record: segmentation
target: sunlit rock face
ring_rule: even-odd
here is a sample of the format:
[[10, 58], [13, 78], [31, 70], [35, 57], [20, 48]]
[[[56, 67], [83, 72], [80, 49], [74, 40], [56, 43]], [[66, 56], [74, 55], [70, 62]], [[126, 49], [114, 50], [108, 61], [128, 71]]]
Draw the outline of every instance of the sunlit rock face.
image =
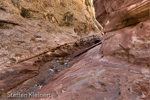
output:
[[102, 28], [99, 23], [95, 20], [95, 15], [93, 5], [91, 0], [81, 1], [83, 0], [1, 0], [0, 3], [0, 51], [1, 49], [0, 56], [0, 65], [6, 66], [10, 66], [14, 64], [25, 60], [41, 54], [45, 52], [49, 51], [53, 48], [57, 47], [58, 45], [62, 45], [66, 43], [74, 42], [81, 37], [94, 34], [99, 32], [103, 29]]
[[50, 22], [54, 22], [58, 24], [60, 26], [73, 26], [75, 31], [76, 32], [81, 34], [82, 33], [86, 34], [86, 32], [88, 32], [94, 29], [96, 31], [100, 30], [99, 29], [99, 26], [95, 24], [97, 23], [95, 19], [95, 13], [93, 5], [93, 1], [91, 0], [54, 0], [56, 1], [50, 0], [23, 0], [15, 1], [17, 0], [12, 0], [13, 5], [17, 7], [20, 11], [22, 16], [26, 18], [30, 18], [41, 19], [49, 20]]

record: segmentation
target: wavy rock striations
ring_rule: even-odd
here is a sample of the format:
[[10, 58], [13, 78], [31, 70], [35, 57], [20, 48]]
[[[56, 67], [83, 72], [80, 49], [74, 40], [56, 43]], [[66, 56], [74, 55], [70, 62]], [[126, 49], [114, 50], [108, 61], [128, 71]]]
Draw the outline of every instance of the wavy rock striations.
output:
[[[150, 61], [149, 63], [150, 57], [150, 30], [149, 11], [149, 0], [94, 0], [94, 2], [96, 13], [96, 17], [99, 22], [104, 26], [104, 30], [105, 34], [102, 39], [102, 44], [78, 56], [68, 63], [70, 66], [57, 75], [44, 87], [38, 92], [39, 94], [50, 93], [52, 98], [42, 98], [45, 100], [149, 100], [150, 98]], [[31, 100], [37, 100], [38, 98], [33, 97]]]
[[[1, 33], [1, 48], [7, 52], [1, 52], [3, 54], [3, 58], [7, 62], [8, 53], [12, 54], [10, 61], [15, 62], [14, 66], [0, 70], [2, 73], [0, 77], [0, 95], [2, 95], [4, 100], [10, 99], [19, 99], [16, 97], [12, 98], [6, 97], [5, 93], [14, 93], [18, 92], [25, 93], [33, 92], [39, 94], [51, 94], [51, 97], [45, 98], [32, 96], [24, 99], [31, 100], [149, 100], [150, 98], [150, 30], [149, 11], [150, 7], [149, 6], [150, 1], [146, 0], [94, 0], [94, 4], [96, 12], [96, 18], [104, 27], [105, 36], [101, 37], [99, 35], [93, 33], [103, 29], [96, 21], [94, 16], [92, 0], [57, 0], [53, 1], [49, 0], [8, 0], [6, 1], [1, 1], [0, 6], [2, 13], [1, 15], [6, 17], [1, 17], [0, 24], [2, 32]], [[19, 49], [22, 53], [21, 54], [30, 56], [26, 58], [34, 58], [17, 63], [15, 59], [19, 56], [14, 56], [14, 52], [19, 53]], [[6, 51], [9, 46], [10, 51]], [[8, 8], [12, 5], [12, 9]]]
[[113, 0], [115, 1], [109, 0], [94, 0], [95, 9], [96, 13], [96, 17], [99, 22], [103, 24], [101, 25], [104, 26], [104, 32], [108, 32], [113, 31], [124, 28], [125, 27], [133, 25], [138, 23], [141, 22], [145, 21], [149, 19], [149, 11], [150, 7], [149, 4], [149, 0]]
[[[48, 81], [50, 79], [63, 69], [66, 66], [65, 57], [80, 50], [82, 50], [100, 41], [101, 33], [102, 28], [95, 18], [95, 14], [93, 5], [91, 0], [86, 1], [78, 0], [1, 0], [0, 3], [0, 97], [9, 91], [12, 92], [15, 88], [17, 92], [23, 91], [23, 93], [27, 93], [35, 89], [34, 85], [38, 84], [39, 85], [45, 85]], [[57, 64], [57, 60], [61, 62]], [[46, 78], [50, 75], [49, 79]]]

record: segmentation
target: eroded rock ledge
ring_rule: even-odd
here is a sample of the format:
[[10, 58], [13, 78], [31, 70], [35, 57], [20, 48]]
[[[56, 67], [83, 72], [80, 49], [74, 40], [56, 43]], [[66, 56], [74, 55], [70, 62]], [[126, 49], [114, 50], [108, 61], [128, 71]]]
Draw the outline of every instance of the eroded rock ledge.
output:
[[[0, 96], [8, 92], [23, 91], [26, 93], [35, 89], [34, 85], [37, 84], [44, 85], [59, 72], [67, 66], [65, 64], [68, 59], [66, 59], [67, 56], [75, 53], [75, 55], [80, 53], [79, 51], [86, 51], [84, 49], [100, 41], [101, 34], [103, 29], [100, 25], [95, 18], [95, 14], [92, 0], [30, 0], [1, 0], [0, 3]], [[49, 73], [50, 67], [52, 71], [53, 70], [60, 70], [53, 73]], [[53, 64], [57, 66], [52, 68], [51, 68]], [[57, 60], [61, 62], [60, 65]], [[29, 91], [25, 89], [30, 88]], [[37, 93], [38, 89], [34, 91], [36, 91]], [[45, 76], [47, 73], [47, 77]]]
[[76, 42], [79, 39], [92, 34], [99, 33], [102, 28], [98, 22], [96, 21], [95, 16], [94, 10], [92, 2], [88, 0], [89, 1], [84, 2], [81, 0], [67, 0], [63, 1], [57, 0], [54, 1], [50, 0], [2, 0], [4, 1], [0, 1], [0, 51], [1, 49], [0, 56], [0, 70], [4, 67], [13, 65], [21, 61], [32, 58], [45, 52], [49, 51], [54, 48], [63, 44]]
[[[37, 93], [41, 94], [46, 93], [51, 93], [51, 98], [44, 98], [44, 100], [94, 100], [150, 100], [150, 65], [149, 61], [150, 57], [150, 21], [148, 20], [149, 12], [149, 0], [94, 0], [94, 4], [96, 5], [96, 11], [101, 13], [95, 17], [104, 25], [105, 34], [102, 40], [102, 44], [75, 58], [68, 63], [72, 67], [67, 68], [57, 75], [44, 87]], [[36, 100], [39, 98], [31, 98], [31, 100]]]
[[[75, 60], [79, 60], [70, 68], [67, 68], [60, 73], [54, 78], [49, 83], [49, 84], [44, 87], [40, 90], [39, 94], [50, 93], [52, 97], [48, 100], [72, 100], [84, 100], [88, 99], [93, 100], [111, 100], [120, 100], [124, 99], [131, 100], [138, 98], [141, 100], [144, 98], [145, 100], [149, 100], [150, 92], [149, 90], [150, 86], [149, 68], [144, 65], [134, 65], [122, 60], [116, 59], [113, 57], [101, 57], [103, 56], [98, 53], [100, 46], [98, 46], [93, 49], [89, 51]], [[30, 100], [36, 100], [39, 98], [34, 98]]]
[[[17, 80], [8, 88], [2, 89], [1, 93], [4, 92], [9, 92], [14, 93], [23, 90], [23, 93], [26, 93], [35, 89], [38, 94], [51, 94], [51, 98], [32, 98], [29, 100], [36, 100], [40, 99], [49, 100], [149, 100], [150, 94], [150, 66], [149, 62], [150, 54], [150, 33], [150, 26], [148, 18], [149, 14], [148, 0], [114, 0], [95, 0], [93, 4], [100, 6], [95, 6], [97, 11], [103, 11], [96, 17], [103, 16], [99, 19], [104, 26], [105, 34], [101, 40], [97, 34], [95, 39], [92, 34], [91, 40], [90, 37], [81, 39], [81, 34], [74, 30], [77, 36], [76, 40], [74, 34], [74, 43], [66, 43], [65, 39], [62, 39], [63, 35], [66, 30], [63, 31], [61, 37], [57, 33], [58, 38], [56, 37], [55, 41], [61, 39], [65, 41], [65, 42], [61, 43], [61, 46], [53, 45], [57, 48], [50, 48], [49, 51], [52, 50], [52, 51], [39, 56], [14, 66], [16, 71], [10, 67], [10, 75], [8, 79], [4, 80], [5, 77], [0, 77], [5, 81], [1, 81], [2, 87], [6, 87], [5, 82], [9, 82], [12, 80], [8, 80], [12, 77]], [[23, 12], [29, 11], [29, 17], [23, 14], [21, 15], [26, 16], [25, 19], [32, 19], [33, 17], [30, 11], [32, 9], [22, 8], [18, 8], [26, 5], [17, 4], [17, 8]], [[7, 27], [18, 26], [19, 24], [14, 21], [10, 22]], [[86, 4], [86, 10], [90, 9], [87, 6], [90, 4], [83, 0], [81, 4]], [[15, 88], [13, 87], [20, 84], [22, 84], [16, 88], [12, 91], [8, 90]], [[55, 8], [55, 2], [57, 5], [57, 0], [51, 3]], [[62, 26], [58, 33], [63, 30]], [[35, 36], [39, 40], [40, 36]], [[79, 38], [79, 43], [75, 42]], [[69, 4], [72, 0], [70, 1], [66, 0]], [[71, 29], [70, 28], [63, 27], [63, 28], [67, 29]], [[30, 86], [29, 90], [25, 89]], [[60, 23], [56, 23], [55, 27]], [[66, 38], [72, 39], [70, 36]], [[41, 89], [40, 91], [41, 86], [45, 86]], [[1, 25], [5, 28], [7, 26]], [[34, 42], [37, 40], [33, 38]], [[91, 43], [92, 38], [94, 42]], [[61, 71], [59, 74], [58, 69]], [[8, 98], [11, 99], [17, 99], [15, 98]], [[105, 18], [103, 21], [101, 18]], [[67, 55], [71, 55], [69, 58]], [[5, 76], [5, 72], [2, 74]], [[42, 76], [46, 74], [48, 76]], [[4, 97], [3, 99], [9, 99]], [[56, 30], [59, 29], [60, 25]], [[96, 43], [98, 44], [91, 46]], [[65, 69], [61, 72], [64, 67]], [[80, 3], [82, 1], [78, 0]], [[32, 8], [29, 4], [28, 6], [30, 7]], [[68, 67], [66, 68], [66, 63]], [[13, 73], [11, 70], [15, 71]], [[53, 75], [55, 77], [52, 79]], [[45, 30], [45, 27], [42, 29]], [[45, 36], [49, 36], [48, 34]], [[67, 56], [68, 58], [64, 58]], [[71, 60], [67, 59], [71, 58]], [[99, 2], [101, 3], [94, 3]]]
[[[72, 67], [67, 68], [54, 77], [49, 83], [38, 92], [39, 94], [50, 93], [52, 98], [42, 98], [45, 100], [49, 99], [50, 100], [88, 100], [86, 99], [93, 100], [137, 100], [135, 99], [143, 100], [149, 100], [150, 94], [150, 75], [149, 58], [150, 50], [149, 45], [150, 47], [149, 36], [149, 25], [150, 21], [146, 21], [134, 26], [125, 28], [114, 32], [106, 33], [102, 40], [102, 44], [98, 46], [79, 56], [68, 63]], [[143, 28], [146, 32], [143, 33], [142, 29], [140, 27], [143, 23]], [[36, 100], [40, 98], [33, 98], [30, 100]], [[134, 29], [137, 29], [135, 36]]]
[[[43, 54], [37, 56], [28, 60], [23, 61], [13, 66], [6, 68], [4, 68], [1, 72], [0, 81], [1, 79], [0, 86], [1, 90], [0, 91], [0, 96], [8, 92], [14, 93], [18, 92], [23, 93], [36, 92], [41, 89], [40, 88], [34, 85], [38, 84], [38, 86], [43, 86], [47, 84], [49, 80], [53, 78], [56, 74], [68, 66], [68, 61], [72, 60], [75, 57], [79, 55], [91, 48], [90, 46], [92, 46], [95, 44], [100, 43], [101, 40], [100, 39], [101, 37], [97, 35], [92, 35], [94, 36], [89, 36], [85, 38], [81, 39], [80, 39], [74, 43], [68, 43], [57, 47], [48, 52], [46, 52]], [[19, 87], [16, 89], [14, 88]]]

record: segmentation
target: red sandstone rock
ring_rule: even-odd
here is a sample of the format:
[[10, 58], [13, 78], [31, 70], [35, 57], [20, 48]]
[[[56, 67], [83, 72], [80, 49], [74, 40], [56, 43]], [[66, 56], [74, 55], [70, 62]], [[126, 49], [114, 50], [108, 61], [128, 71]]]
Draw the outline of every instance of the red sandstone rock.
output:
[[[36, 92], [40, 90], [42, 86], [43, 86], [48, 83], [49, 80], [53, 78], [56, 74], [65, 68], [69, 59], [73, 59], [73, 57], [81, 53], [78, 51], [83, 51], [87, 50], [88, 46], [92, 45], [100, 41], [100, 37], [98, 35], [94, 36], [89, 36], [85, 38], [79, 40], [74, 43], [71, 43], [59, 46], [58, 47], [53, 49], [53, 52], [49, 52], [38, 56], [28, 60], [21, 62], [20, 63], [13, 66], [4, 68], [1, 70], [0, 77], [0, 97], [5, 96], [7, 95], [2, 95], [6, 93], [11, 93], [15, 94], [16, 92], [18, 93], [27, 94], [31, 92]], [[72, 53], [76, 54], [74, 56], [67, 59], [65, 58], [69, 55], [74, 54]], [[3, 99], [19, 99], [17, 98], [11, 98], [3, 97]], [[12, 60], [14, 60], [13, 58]]]
[[150, 21], [148, 20], [149, 21], [142, 22], [135, 26], [127, 27], [116, 31], [105, 33], [107, 34], [103, 37], [104, 39], [102, 45], [102, 47], [100, 49], [100, 53], [104, 55], [105, 56], [111, 56], [119, 58], [121, 58], [132, 63], [136, 63], [136, 64], [140, 63], [147, 64], [149, 66], [150, 48]]
[[[58, 56], [63, 57], [85, 48], [94, 44], [96, 40], [99, 40], [100, 35], [101, 37], [100, 31], [102, 28], [95, 18], [95, 14], [93, 5], [91, 0], [85, 0], [87, 1], [80, 0], [0, 0], [0, 96], [5, 93], [6, 93], [12, 89], [12, 90], [22, 84], [25, 80], [33, 79], [33, 81], [27, 83], [20, 88], [20, 87], [15, 90], [18, 91], [22, 91], [27, 94], [26, 88], [34, 87], [35, 83], [43, 82], [45, 77], [45, 73], [48, 73], [47, 68], [51, 67], [51, 64], [58, 65], [54, 63], [49, 63], [48, 64], [49, 58]], [[43, 56], [40, 56], [52, 51], [54, 53], [43, 60]], [[75, 42], [76, 44], [79, 47], [75, 47]], [[44, 71], [38, 71], [42, 69]], [[30, 91], [34, 91], [32, 88]], [[41, 58], [40, 60], [37, 58]], [[52, 77], [53, 75], [49, 76]]]
[[[35, 51], [42, 50], [43, 53], [48, 51], [38, 46], [33, 49], [33, 55], [37, 57], [34, 58], [11, 67], [5, 70], [3, 69], [0, 71], [6, 71], [0, 75], [1, 80], [0, 83], [0, 95], [7, 92], [24, 81], [33, 77], [31, 81], [26, 82], [22, 85], [14, 90], [12, 93], [23, 91], [22, 93], [32, 92], [36, 88], [31, 88], [37, 82], [41, 83], [45, 83], [50, 82], [40, 90], [37, 94], [51, 94], [51, 98], [31, 98], [31, 100], [36, 100], [40, 99], [49, 100], [150, 100], [150, 71], [149, 58], [150, 52], [149, 48], [150, 44], [149, 27], [150, 26], [149, 21], [146, 21], [148, 16], [149, 2], [148, 0], [129, 0], [131, 1], [125, 0], [118, 0], [114, 1], [110, 0], [96, 0], [102, 4], [96, 11], [100, 11], [100, 7], [103, 10], [98, 14], [102, 15], [99, 21], [101, 21], [105, 27], [106, 35], [103, 37], [102, 44], [90, 50], [85, 53], [86, 48], [90, 44], [86, 43], [91, 39], [86, 40], [80, 43], [76, 42], [72, 45], [73, 44], [64, 44], [70, 42], [73, 38], [75, 42], [76, 40], [74, 32], [71, 37], [63, 33], [72, 26], [71, 21], [67, 18], [73, 15], [65, 12], [65, 21], [60, 18], [57, 24], [67, 26], [69, 25], [69, 28], [61, 29], [63, 28], [53, 26], [52, 28], [45, 26], [50, 26], [52, 25], [46, 22], [50, 21], [43, 21], [43, 19], [47, 20], [48, 19], [53, 22], [56, 22], [55, 18], [46, 16], [48, 13], [44, 13], [45, 17], [41, 16], [42, 11], [40, 7], [35, 10], [35, 5], [40, 5], [33, 0], [25, 1], [18, 1], [12, 0], [13, 2], [2, 2], [10, 6], [13, 3], [18, 8], [14, 12], [5, 6], [8, 9], [6, 14], [4, 7], [0, 8], [3, 10], [3, 16], [9, 16], [7, 17], [1, 17], [4, 19], [1, 22], [2, 29], [5, 34], [11, 37], [13, 46], [16, 47], [13, 43], [14, 42], [13, 38], [9, 32], [5, 31], [7, 29], [12, 29], [17, 28], [18, 31], [22, 25], [26, 29], [22, 32], [26, 34], [26, 30], [31, 28], [30, 33], [23, 36], [24, 40], [29, 41], [28, 38], [32, 34], [31, 42], [34, 47], [34, 42], [41, 46], [46, 43], [48, 44], [54, 42], [47, 42], [47, 40], [52, 39], [50, 36], [56, 37], [55, 38], [56, 43], [59, 43], [63, 46], [58, 46], [58, 44], [54, 44], [50, 49], [55, 46], [58, 48], [52, 49], [53, 51], [48, 53], [43, 56], [39, 56], [37, 55], [42, 53], [40, 52], [38, 53]], [[70, 62], [68, 63], [69, 67], [65, 69], [54, 77], [53, 79], [49, 81], [49, 76], [45, 76], [45, 73], [49, 72], [49, 68], [54, 67], [51, 65], [57, 65], [58, 69], [61, 69], [63, 66], [54, 61], [48, 62], [50, 58], [54, 56], [58, 56], [62, 57], [71, 54], [75, 52], [75, 55], [73, 54]], [[40, 6], [45, 4], [44, 9], [49, 9], [48, 3], [55, 8], [58, 8], [57, 3], [62, 6], [70, 4], [72, 0], [68, 2], [64, 1], [57, 2], [57, 0], [50, 3], [46, 1], [42, 2]], [[92, 10], [88, 0], [88, 2], [84, 0], [82, 2], [78, 0], [79, 4], [85, 4], [85, 10], [89, 10], [89, 16]], [[33, 36], [32, 32], [39, 32], [31, 30], [36, 28], [34, 24], [38, 24], [37, 27], [40, 27], [41, 32], [43, 32], [43, 35], [39, 35], [35, 34]], [[25, 17], [25, 18], [20, 17], [12, 19], [11, 14], [7, 14], [17, 12], [18, 15], [21, 10], [21, 15]], [[20, 41], [22, 39], [20, 35], [19, 38], [19, 43], [17, 42], [19, 45], [32, 48], [32, 46], [27, 45], [24, 41]], [[52, 31], [62, 32], [62, 34], [54, 34], [50, 35], [44, 30], [51, 32]], [[8, 53], [13, 54], [12, 55], [10, 60], [16, 63], [16, 60], [13, 55], [15, 50]], [[6, 43], [10, 44], [9, 40], [5, 42], [0, 46], [5, 47]], [[32, 56], [28, 55], [32, 53], [21, 53], [30, 56], [26, 58], [31, 58]], [[6, 39], [7, 36], [2, 35], [2, 39]], [[38, 20], [38, 22], [34, 21], [35, 16]], [[37, 17], [37, 11], [41, 12]], [[59, 14], [55, 13], [57, 14], [54, 16], [58, 18]], [[41, 58], [43, 59], [39, 61], [38, 57], [43, 57]], [[79, 29], [75, 32], [84, 31]], [[61, 59], [60, 64], [65, 62]], [[62, 11], [64, 9], [59, 9], [58, 12]], [[8, 49], [11, 49], [11, 46], [8, 46]], [[107, 23], [109, 18], [110, 23]], [[30, 18], [33, 20], [26, 20]], [[1, 60], [6, 62], [8, 60]], [[93, 25], [96, 25], [95, 21]], [[41, 25], [45, 25], [42, 28]], [[71, 30], [66, 32], [72, 32]], [[3, 57], [6, 57], [4, 53]], [[52, 68], [50, 71], [54, 71]], [[19, 47], [18, 51], [21, 50]], [[105, 19], [106, 15], [108, 17]], [[133, 24], [133, 26], [128, 26]], [[89, 27], [85, 29], [90, 29]], [[93, 41], [96, 43], [98, 41]], [[82, 51], [76, 52], [78, 50]], [[5, 79], [6, 75], [8, 77]], [[80, 19], [80, 15], [78, 18]], [[22, 20], [22, 22], [18, 23]], [[138, 22], [142, 22], [138, 24]], [[83, 43], [83, 47], [81, 44]], [[8, 74], [5, 72], [9, 72]], [[37, 77], [33, 76], [37, 75]]]
[[[6, 66], [10, 66], [24, 60], [29, 59], [49, 51], [54, 48], [58, 46], [63, 45], [67, 43], [73, 43], [77, 41], [79, 39], [92, 34], [99, 33], [102, 28], [98, 22], [96, 21], [95, 16], [93, 5], [91, 1], [73, 0], [65, 0], [63, 1], [57, 0], [6, 0], [1, 0], [0, 3], [0, 58], [0, 69]], [[13, 58], [15, 61], [10, 60]]]
[[102, 45], [96, 47], [83, 54], [76, 57], [71, 61], [69, 63], [70, 67], [64, 70], [55, 77], [44, 87], [37, 94], [51, 94], [51, 98], [31, 98], [31, 100], [38, 100], [42, 99], [47, 100], [150, 100], [150, 66], [149, 62], [150, 54], [150, 22], [148, 19], [149, 15], [149, 0], [114, 0], [116, 1], [110, 0], [95, 0], [94, 4], [96, 5], [96, 12], [100, 12], [96, 14], [99, 21], [103, 23], [105, 32], [107, 32], [102, 41]]
[[[102, 57], [102, 56], [99, 52], [100, 45], [91, 50], [75, 59], [69, 63], [74, 62], [74, 64], [69, 68], [67, 68], [60, 73], [55, 77], [44, 87], [37, 93], [40, 94], [51, 94], [51, 98], [42, 98], [44, 100], [137, 100], [135, 99], [144, 100], [149, 100], [150, 94], [150, 68], [145, 64], [137, 64], [139, 65], [128, 63], [129, 62], [123, 60], [117, 59], [114, 57], [107, 56]], [[33, 98], [29, 100], [41, 100], [41, 98], [40, 98]]]
[[1, 95], [6, 93], [7, 92], [23, 83], [25, 81], [33, 77], [34, 77], [39, 74], [40, 65], [38, 64], [35, 66], [33, 65], [35, 61], [37, 61], [41, 59], [40, 57], [36, 57], [38, 58], [34, 58], [29, 60], [16, 65], [9, 68], [6, 68], [2, 70], [0, 70], [1, 71], [0, 76], [0, 98], [1, 96]]
[[117, 30], [118, 29], [124, 28], [124, 27], [138, 23], [142, 21], [148, 20], [149, 18], [149, 11], [150, 7], [149, 5], [150, 1], [148, 0], [94, 0], [94, 3], [96, 11], [96, 17], [99, 22], [103, 24], [102, 25], [104, 28], [104, 32], [108, 32]]

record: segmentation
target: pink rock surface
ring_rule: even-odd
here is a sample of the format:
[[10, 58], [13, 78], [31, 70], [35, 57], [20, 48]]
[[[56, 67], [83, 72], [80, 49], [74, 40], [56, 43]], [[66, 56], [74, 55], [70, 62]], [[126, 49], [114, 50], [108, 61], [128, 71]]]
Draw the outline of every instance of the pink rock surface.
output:
[[[87, 50], [84, 48], [88, 48], [88, 46], [95, 44], [96, 41], [100, 41], [99, 39], [100, 37], [96, 35], [97, 36], [91, 36], [79, 40], [74, 43], [67, 44], [59, 46], [58, 47], [53, 49], [53, 52], [48, 52], [33, 58], [25, 61], [21, 62], [20, 63], [10, 67], [3, 68], [3, 70], [0, 70], [0, 98], [3, 96], [7, 96], [2, 94], [11, 93], [16, 93], [16, 92], [24, 94], [31, 92], [35, 92], [39, 91], [40, 88], [39, 87], [43, 86], [59, 72], [64, 69], [67, 65], [67, 59], [64, 59], [68, 56], [67, 55], [75, 54], [75, 56], [82, 51]], [[7, 98], [7, 97], [4, 99], [13, 99], [11, 98]], [[71, 60], [74, 56], [70, 58]], [[12, 98], [15, 99], [19, 99], [17, 98]], [[14, 60], [13, 58], [12, 60]], [[38, 87], [37, 85], [38, 83]]]
[[94, 3], [96, 10], [97, 14], [96, 15], [98, 19], [104, 26], [104, 31], [107, 32], [104, 36], [102, 40], [102, 44], [75, 58], [69, 62], [70, 67], [64, 70], [55, 77], [44, 87], [37, 94], [51, 94], [51, 98], [36, 98], [34, 97], [30, 100], [42, 100], [40, 99], [47, 100], [149, 100], [150, 98], [150, 61], [149, 63], [150, 57], [150, 21], [148, 20], [149, 16], [149, 1], [147, 0], [103, 0], [95, 0]]
[[149, 21], [142, 22], [135, 26], [129, 27], [124, 28], [116, 31], [110, 32], [107, 33], [104, 37], [103, 43], [101, 48], [100, 49], [100, 53], [104, 55], [104, 56], [108, 56], [107, 55], [119, 58], [121, 58], [132, 63], [137, 63], [135, 64], [141, 63], [148, 64], [149, 66], [150, 48], [150, 21], [148, 20]]
[[[24, 55], [30, 55], [25, 59], [35, 57], [17, 64], [18, 63], [14, 56], [14, 55], [19, 56], [18, 51], [13, 50], [10, 54], [15, 54], [8, 58], [3, 59], [1, 60], [7, 62], [10, 60], [14, 66], [6, 67], [1, 66], [0, 81], [0, 96], [12, 89], [15, 90], [11, 93], [23, 91], [23, 93], [32, 92], [37, 92], [37, 94], [51, 94], [51, 98], [33, 97], [29, 100], [149, 100], [150, 98], [150, 33], [149, 8], [149, 0], [94, 0], [94, 4], [96, 9], [96, 15], [99, 22], [101, 22], [104, 27], [104, 31], [107, 32], [102, 39], [102, 44], [97, 39], [101, 35], [96, 35], [96, 37], [90, 37], [86, 32], [92, 30], [96, 32], [100, 29], [95, 20], [92, 11], [92, 6], [89, 2], [89, 0], [71, 0], [67, 2], [67, 0], [62, 1], [58, 0], [50, 2], [47, 0], [36, 0], [30, 0], [22, 1], [9, 0], [3, 1], [3, 5], [8, 5], [1, 8], [3, 15], [0, 22], [2, 33], [0, 41], [7, 40], [2, 43], [1, 47], [3, 51], [7, 51], [5, 47], [12, 50], [14, 48], [22, 46], [23, 49], [28, 48], [34, 50], [30, 53], [23, 52]], [[61, 69], [66, 62], [62, 60], [54, 59], [54, 57], [65, 57], [71, 54], [69, 63], [67, 59], [68, 68], [66, 68], [49, 81], [50, 75], [45, 73], [55, 72], [54, 67], [58, 67], [57, 71]], [[47, 47], [45, 44], [49, 44], [49, 50], [42, 49], [46, 47], [39, 47], [34, 48], [30, 45], [28, 46], [24, 41], [31, 43], [33, 45], [43, 45]], [[39, 92], [33, 90], [36, 83], [42, 83], [45, 85]], [[87, 18], [84, 16], [80, 17], [78, 11], [82, 12], [80, 7], [76, 9], [76, 4], [80, 5], [81, 4], [84, 9], [81, 15], [88, 14]], [[85, 28], [83, 22], [88, 23], [88, 20], [94, 28], [88, 26]], [[25, 33], [23, 35], [19, 35], [17, 42], [15, 36], [21, 32]], [[97, 43], [98, 41], [99, 45], [95, 47], [90, 45]], [[64, 8], [71, 13], [62, 12]], [[81, 39], [82, 35], [87, 35], [87, 38]], [[14, 10], [14, 12], [8, 8], [10, 5]], [[48, 11], [49, 9], [53, 7], [55, 11]], [[77, 22], [72, 25], [75, 19], [74, 18], [77, 18]], [[71, 10], [67, 5], [72, 4]], [[77, 27], [74, 31], [71, 26]], [[12, 34], [8, 33], [12, 28]], [[33, 80], [25, 81], [34, 77]], [[17, 85], [23, 85], [17, 88], [16, 87]], [[43, 13], [43, 9], [48, 12]], [[76, 15], [72, 18], [72, 13]], [[93, 47], [89, 50], [88, 46]], [[49, 32], [55, 32], [50, 35]], [[42, 52], [37, 52], [38, 50], [42, 50]], [[9, 98], [10, 100], [14, 100], [14, 98]], [[22, 17], [19, 15], [21, 11]], [[5, 53], [2, 57], [6, 57]], [[4, 100], [8, 100], [4, 96]], [[29, 54], [35, 55], [33, 57]], [[37, 11], [39, 12], [37, 17]], [[54, 13], [54, 16], [50, 13]], [[68, 33], [72, 33], [69, 36]], [[61, 64], [58, 64], [59, 60]], [[28, 100], [30, 98], [24, 98]], [[41, 5], [45, 8], [40, 7]], [[76, 40], [79, 38], [80, 41]], [[39, 33], [44, 33], [40, 35]], [[74, 43], [69, 43], [71, 41]], [[0, 52], [2, 54], [5, 52]], [[22, 20], [22, 22], [18, 22]], [[16, 16], [18, 17], [11, 17]]]
[[29, 100], [84, 100], [137, 100], [135, 99], [142, 100], [149, 100], [150, 94], [150, 69], [147, 65], [143, 64], [135, 65], [137, 64], [132, 64], [122, 60], [114, 58], [114, 57], [107, 56], [101, 57], [103, 56], [99, 54], [99, 49], [102, 45], [99, 45], [86, 53], [71, 61], [70, 63], [75, 63], [69, 68], [67, 68], [60, 73], [55, 77], [44, 87], [37, 93], [40, 94], [51, 94], [51, 98], [33, 98]]
[[103, 24], [102, 25], [104, 28], [104, 32], [108, 32], [123, 28], [130, 25], [136, 24], [142, 21], [148, 20], [149, 18], [149, 11], [150, 7], [149, 5], [150, 1], [148, 0], [94, 0], [94, 4], [96, 13], [96, 17], [99, 22]]

